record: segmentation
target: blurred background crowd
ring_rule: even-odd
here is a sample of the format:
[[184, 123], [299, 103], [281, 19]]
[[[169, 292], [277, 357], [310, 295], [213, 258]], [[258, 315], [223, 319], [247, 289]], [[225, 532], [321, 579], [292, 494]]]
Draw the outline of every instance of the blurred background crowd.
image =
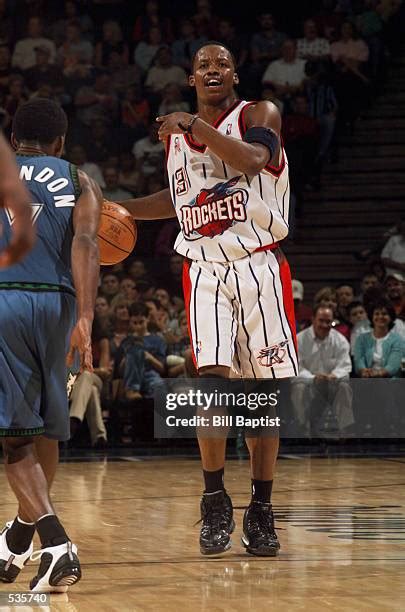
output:
[[[156, 116], [176, 111], [195, 111], [195, 97], [188, 83], [193, 53], [203, 41], [214, 39], [225, 43], [235, 56], [240, 80], [238, 94], [241, 99], [264, 99], [273, 101], [283, 114], [283, 139], [289, 160], [293, 207], [298, 217], [306, 190], [318, 190], [324, 164], [337, 158], [339, 134], [351, 135], [357, 121], [384, 87], [387, 67], [400, 48], [405, 12], [402, 0], [312, 0], [301, 3], [288, 1], [282, 4], [257, 2], [252, 12], [247, 5], [238, 13], [225, 2], [207, 0], [181, 1], [171, 4], [154, 0], [135, 2], [128, 0], [70, 0], [55, 3], [50, 0], [0, 0], [0, 122], [4, 133], [9, 134], [14, 113], [21, 103], [34, 96], [54, 98], [65, 108], [70, 122], [65, 157], [100, 183], [106, 198], [115, 201], [153, 193], [165, 187], [164, 149], [157, 137]], [[79, 431], [86, 416], [93, 446], [105, 447], [107, 438], [105, 420], [116, 421], [119, 442], [130, 441], [134, 428], [114, 406], [120, 405], [124, 414], [132, 404], [150, 398], [160, 376], [194, 376], [182, 290], [182, 258], [172, 250], [179, 227], [176, 219], [171, 221], [139, 224], [136, 253], [121, 265], [102, 270], [94, 330], [95, 373], [82, 375], [71, 388], [72, 432]], [[293, 281], [301, 362], [306, 378], [332, 376], [337, 367], [341, 376], [376, 377], [400, 377], [405, 355], [405, 222], [401, 222], [381, 239], [379, 263], [356, 284], [324, 287], [307, 303], [302, 282]], [[312, 362], [311, 355], [321, 347], [332, 359]], [[358, 256], [366, 261], [371, 253], [362, 251]]]

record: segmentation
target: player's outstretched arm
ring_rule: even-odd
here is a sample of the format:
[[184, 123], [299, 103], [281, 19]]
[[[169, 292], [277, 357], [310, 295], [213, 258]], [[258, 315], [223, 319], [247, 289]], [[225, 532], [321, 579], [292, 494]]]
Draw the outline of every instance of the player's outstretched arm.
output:
[[79, 351], [80, 359], [80, 370], [92, 370], [91, 330], [94, 316], [94, 308], [99, 278], [99, 252], [97, 235], [99, 226], [101, 206], [103, 198], [102, 193], [97, 183], [90, 178], [83, 172], [79, 170], [79, 178], [82, 191], [75, 207], [73, 216], [74, 234], [71, 257], [73, 278], [77, 299], [77, 322], [72, 333], [69, 353], [67, 359], [68, 365], [72, 366], [75, 351]]
[[177, 216], [171, 199], [170, 191], [168, 188], [151, 195], [144, 197], [117, 202], [129, 211], [136, 220], [154, 220], [172, 218]]
[[19, 177], [18, 168], [11, 149], [4, 138], [0, 133], [0, 206], [9, 208], [13, 215], [12, 237], [6, 249], [0, 253], [0, 268], [7, 267], [18, 262], [30, 251], [34, 244], [35, 240], [35, 230], [32, 222], [30, 200], [29, 194]]
[[[193, 137], [200, 143], [208, 146], [210, 150], [228, 165], [248, 175], [255, 175], [262, 171], [267, 164], [278, 158], [280, 143], [281, 117], [277, 107], [269, 101], [261, 101], [246, 110], [246, 123], [247, 131], [243, 141], [223, 134], [199, 117], [193, 122], [191, 128]], [[185, 133], [181, 126], [185, 129], [193, 119], [193, 115], [181, 112], [176, 112], [156, 119], [161, 125], [159, 131], [159, 138], [165, 141], [170, 134]], [[263, 132], [256, 130], [255, 132], [249, 131], [250, 128], [263, 128]]]

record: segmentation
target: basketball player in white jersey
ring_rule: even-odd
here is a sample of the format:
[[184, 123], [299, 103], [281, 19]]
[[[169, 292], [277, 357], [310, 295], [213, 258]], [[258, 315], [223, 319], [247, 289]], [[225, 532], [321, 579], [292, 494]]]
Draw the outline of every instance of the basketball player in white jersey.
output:
[[[185, 256], [184, 289], [191, 343], [199, 376], [229, 378], [232, 372], [245, 378], [283, 378], [297, 375], [298, 366], [295, 340], [293, 302], [289, 267], [278, 244], [288, 233], [289, 189], [287, 161], [280, 140], [281, 117], [277, 109], [270, 101], [246, 102], [237, 99], [233, 88], [238, 82], [233, 54], [220, 43], [209, 41], [196, 52], [189, 84], [196, 89], [198, 108], [196, 116], [179, 111], [156, 119], [160, 123], [159, 138], [165, 142], [170, 189], [145, 197], [121, 203], [138, 219], [163, 219], [177, 215], [182, 229], [175, 244], [176, 251]], [[267, 436], [246, 439], [251, 456], [252, 500], [244, 515], [242, 542], [249, 553], [261, 556], [276, 556], [279, 549], [270, 500], [279, 439]], [[203, 554], [218, 554], [231, 548], [230, 535], [234, 528], [232, 504], [223, 484], [226, 438], [199, 438], [205, 485], [201, 506], [202, 521], [200, 548]]]

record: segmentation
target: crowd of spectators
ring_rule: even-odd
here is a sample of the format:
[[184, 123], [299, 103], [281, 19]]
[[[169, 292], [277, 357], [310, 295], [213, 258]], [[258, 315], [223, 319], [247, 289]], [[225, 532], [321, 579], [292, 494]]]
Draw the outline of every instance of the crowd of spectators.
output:
[[[143, 4], [122, 0], [68, 0], [58, 3], [47, 0], [0, 0], [0, 127], [9, 134], [13, 116], [19, 105], [33, 96], [55, 98], [67, 112], [70, 124], [65, 156], [92, 177], [102, 186], [105, 197], [113, 201], [153, 193], [165, 187], [164, 146], [158, 139], [155, 116], [176, 111], [195, 110], [194, 92], [188, 85], [192, 56], [202, 42], [214, 39], [224, 42], [235, 55], [240, 81], [237, 94], [243, 99], [265, 99], [275, 102], [283, 116], [283, 139], [290, 162], [292, 196], [297, 208], [305, 188], [317, 188], [324, 161], [334, 156], [336, 132], [353, 128], [356, 119], [383, 84], [386, 64], [396, 51], [404, 17], [402, 0], [321, 0], [270, 9], [252, 11], [248, 19], [230, 13], [226, 3], [199, 0], [172, 4], [151, 0]], [[152, 386], [162, 376], [194, 375], [181, 285], [182, 259], [172, 251], [178, 224], [174, 219], [162, 223], [141, 223], [135, 258], [103, 272], [97, 301], [94, 334], [95, 372], [78, 378], [72, 392], [72, 429], [75, 433], [86, 416], [93, 445], [104, 446], [107, 435], [103, 422], [103, 407], [112, 399], [133, 403], [150, 396]], [[295, 282], [298, 331], [322, 345], [315, 330], [319, 316], [328, 321], [328, 336], [338, 334], [341, 344], [352, 340], [352, 372], [359, 376], [398, 376], [400, 366], [385, 363], [394, 334], [405, 335], [398, 321], [404, 319], [404, 281], [397, 278], [404, 271], [403, 240], [393, 239], [386, 246], [382, 258], [390, 274], [381, 286], [366, 288], [366, 282], [376, 285], [378, 280], [371, 275], [363, 279], [360, 296], [350, 287], [326, 288], [317, 295], [315, 313], [302, 301], [303, 286]], [[390, 301], [373, 313], [369, 292], [376, 291]], [[384, 337], [377, 321], [385, 316], [388, 330]], [[393, 307], [397, 318], [392, 332]], [[332, 375], [328, 372], [314, 372], [314, 375]]]

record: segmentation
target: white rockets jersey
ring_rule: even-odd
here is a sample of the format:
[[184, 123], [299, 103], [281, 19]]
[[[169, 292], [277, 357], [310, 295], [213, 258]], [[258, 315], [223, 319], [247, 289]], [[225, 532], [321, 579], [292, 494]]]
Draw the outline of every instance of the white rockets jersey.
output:
[[[198, 143], [188, 134], [171, 135], [167, 145], [167, 168], [172, 200], [181, 226], [175, 245], [176, 251], [192, 260], [216, 261], [224, 262], [237, 260], [259, 249], [280, 241], [287, 236], [290, 193], [287, 162], [284, 150], [281, 146], [278, 168], [268, 164], [258, 175], [249, 176], [227, 165], [207, 147]], [[214, 127], [224, 134], [241, 140], [246, 131], [245, 110], [255, 102], [237, 101], [216, 120]]]

